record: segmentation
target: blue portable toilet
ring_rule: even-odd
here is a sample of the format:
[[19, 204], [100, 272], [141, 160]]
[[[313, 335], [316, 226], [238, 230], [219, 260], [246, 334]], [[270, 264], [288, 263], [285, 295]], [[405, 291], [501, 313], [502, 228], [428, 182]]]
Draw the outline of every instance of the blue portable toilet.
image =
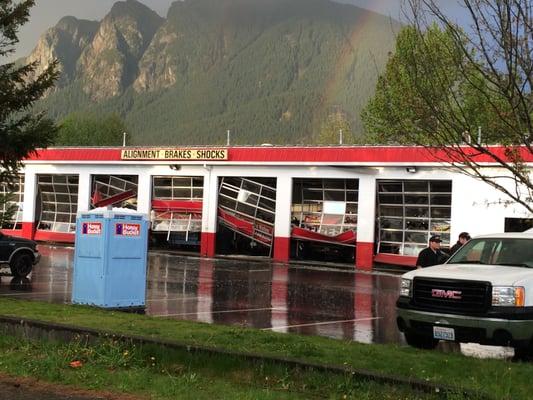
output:
[[148, 216], [128, 209], [109, 209], [101, 208], [78, 214], [76, 228], [74, 269], [72, 291], [72, 303], [90, 305], [106, 308], [122, 308], [145, 307], [148, 235]]

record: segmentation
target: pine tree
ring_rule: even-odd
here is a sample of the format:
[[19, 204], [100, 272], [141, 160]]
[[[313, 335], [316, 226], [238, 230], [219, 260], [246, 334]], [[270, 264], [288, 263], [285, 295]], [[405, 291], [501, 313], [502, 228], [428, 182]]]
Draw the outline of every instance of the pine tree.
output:
[[[36, 72], [38, 66], [37, 62], [20, 65], [14, 62], [2, 63], [2, 59], [12, 54], [18, 41], [18, 31], [21, 25], [27, 22], [29, 17], [29, 11], [34, 4], [35, 0], [14, 1], [10, 0], [1, 0], [0, 5], [0, 184], [10, 189], [21, 165], [21, 160], [35, 152], [36, 148], [44, 148], [51, 144], [57, 129], [53, 122], [45, 117], [43, 113], [36, 113], [32, 111], [33, 104], [44, 95], [46, 91], [52, 87], [58, 75], [56, 62], [51, 63], [39, 76]], [[9, 212], [2, 212], [6, 207], [10, 194], [0, 196], [0, 228], [4, 221], [10, 218]]]

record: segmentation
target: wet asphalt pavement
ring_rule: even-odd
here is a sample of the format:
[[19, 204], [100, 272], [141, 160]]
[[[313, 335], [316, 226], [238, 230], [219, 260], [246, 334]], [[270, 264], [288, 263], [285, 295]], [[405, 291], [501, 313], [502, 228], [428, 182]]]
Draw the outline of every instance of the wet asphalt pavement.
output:
[[[292, 265], [288, 268], [268, 261], [256, 261], [228, 259], [208, 259], [156, 252], [150, 252], [145, 313], [154, 316], [212, 323], [243, 326], [279, 332], [315, 335], [367, 343], [404, 343], [403, 336], [396, 327], [395, 302], [399, 292], [400, 274], [377, 272], [370, 273]], [[40, 245], [41, 260], [28, 279], [22, 280], [4, 276], [0, 288], [0, 296], [29, 299], [59, 303], [69, 303], [71, 299], [71, 283], [74, 248]], [[440, 349], [446, 351], [461, 351], [466, 354], [483, 357], [512, 357], [512, 350], [495, 347], [471, 345], [458, 345], [447, 343]]]

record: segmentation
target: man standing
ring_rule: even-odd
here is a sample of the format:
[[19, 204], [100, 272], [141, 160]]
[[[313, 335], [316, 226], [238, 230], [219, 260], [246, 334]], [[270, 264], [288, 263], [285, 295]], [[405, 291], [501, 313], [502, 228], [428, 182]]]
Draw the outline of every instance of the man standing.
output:
[[457, 243], [452, 246], [450, 250], [450, 255], [452, 255], [458, 250], [467, 242], [471, 239], [471, 238], [468, 232], [461, 232], [459, 235]]
[[429, 240], [429, 246], [420, 252], [416, 264], [416, 268], [424, 268], [443, 263], [448, 257], [445, 253], [440, 250], [440, 246], [442, 241], [440, 236], [434, 234]]

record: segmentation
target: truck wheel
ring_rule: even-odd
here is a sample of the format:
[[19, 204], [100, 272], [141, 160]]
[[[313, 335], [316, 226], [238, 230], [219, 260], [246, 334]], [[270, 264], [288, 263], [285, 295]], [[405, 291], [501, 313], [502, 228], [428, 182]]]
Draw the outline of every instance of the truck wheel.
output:
[[424, 349], [433, 349], [438, 345], [438, 340], [430, 337], [420, 335], [415, 333], [409, 332], [404, 333], [406, 340], [407, 344], [413, 347]]
[[26, 277], [32, 270], [33, 263], [30, 254], [22, 254], [16, 255], [13, 259], [10, 264], [11, 273], [16, 277]]
[[513, 359], [513, 361], [532, 361], [533, 359], [533, 345], [530, 345], [526, 346], [520, 346], [514, 347], [514, 351], [515, 353]]

